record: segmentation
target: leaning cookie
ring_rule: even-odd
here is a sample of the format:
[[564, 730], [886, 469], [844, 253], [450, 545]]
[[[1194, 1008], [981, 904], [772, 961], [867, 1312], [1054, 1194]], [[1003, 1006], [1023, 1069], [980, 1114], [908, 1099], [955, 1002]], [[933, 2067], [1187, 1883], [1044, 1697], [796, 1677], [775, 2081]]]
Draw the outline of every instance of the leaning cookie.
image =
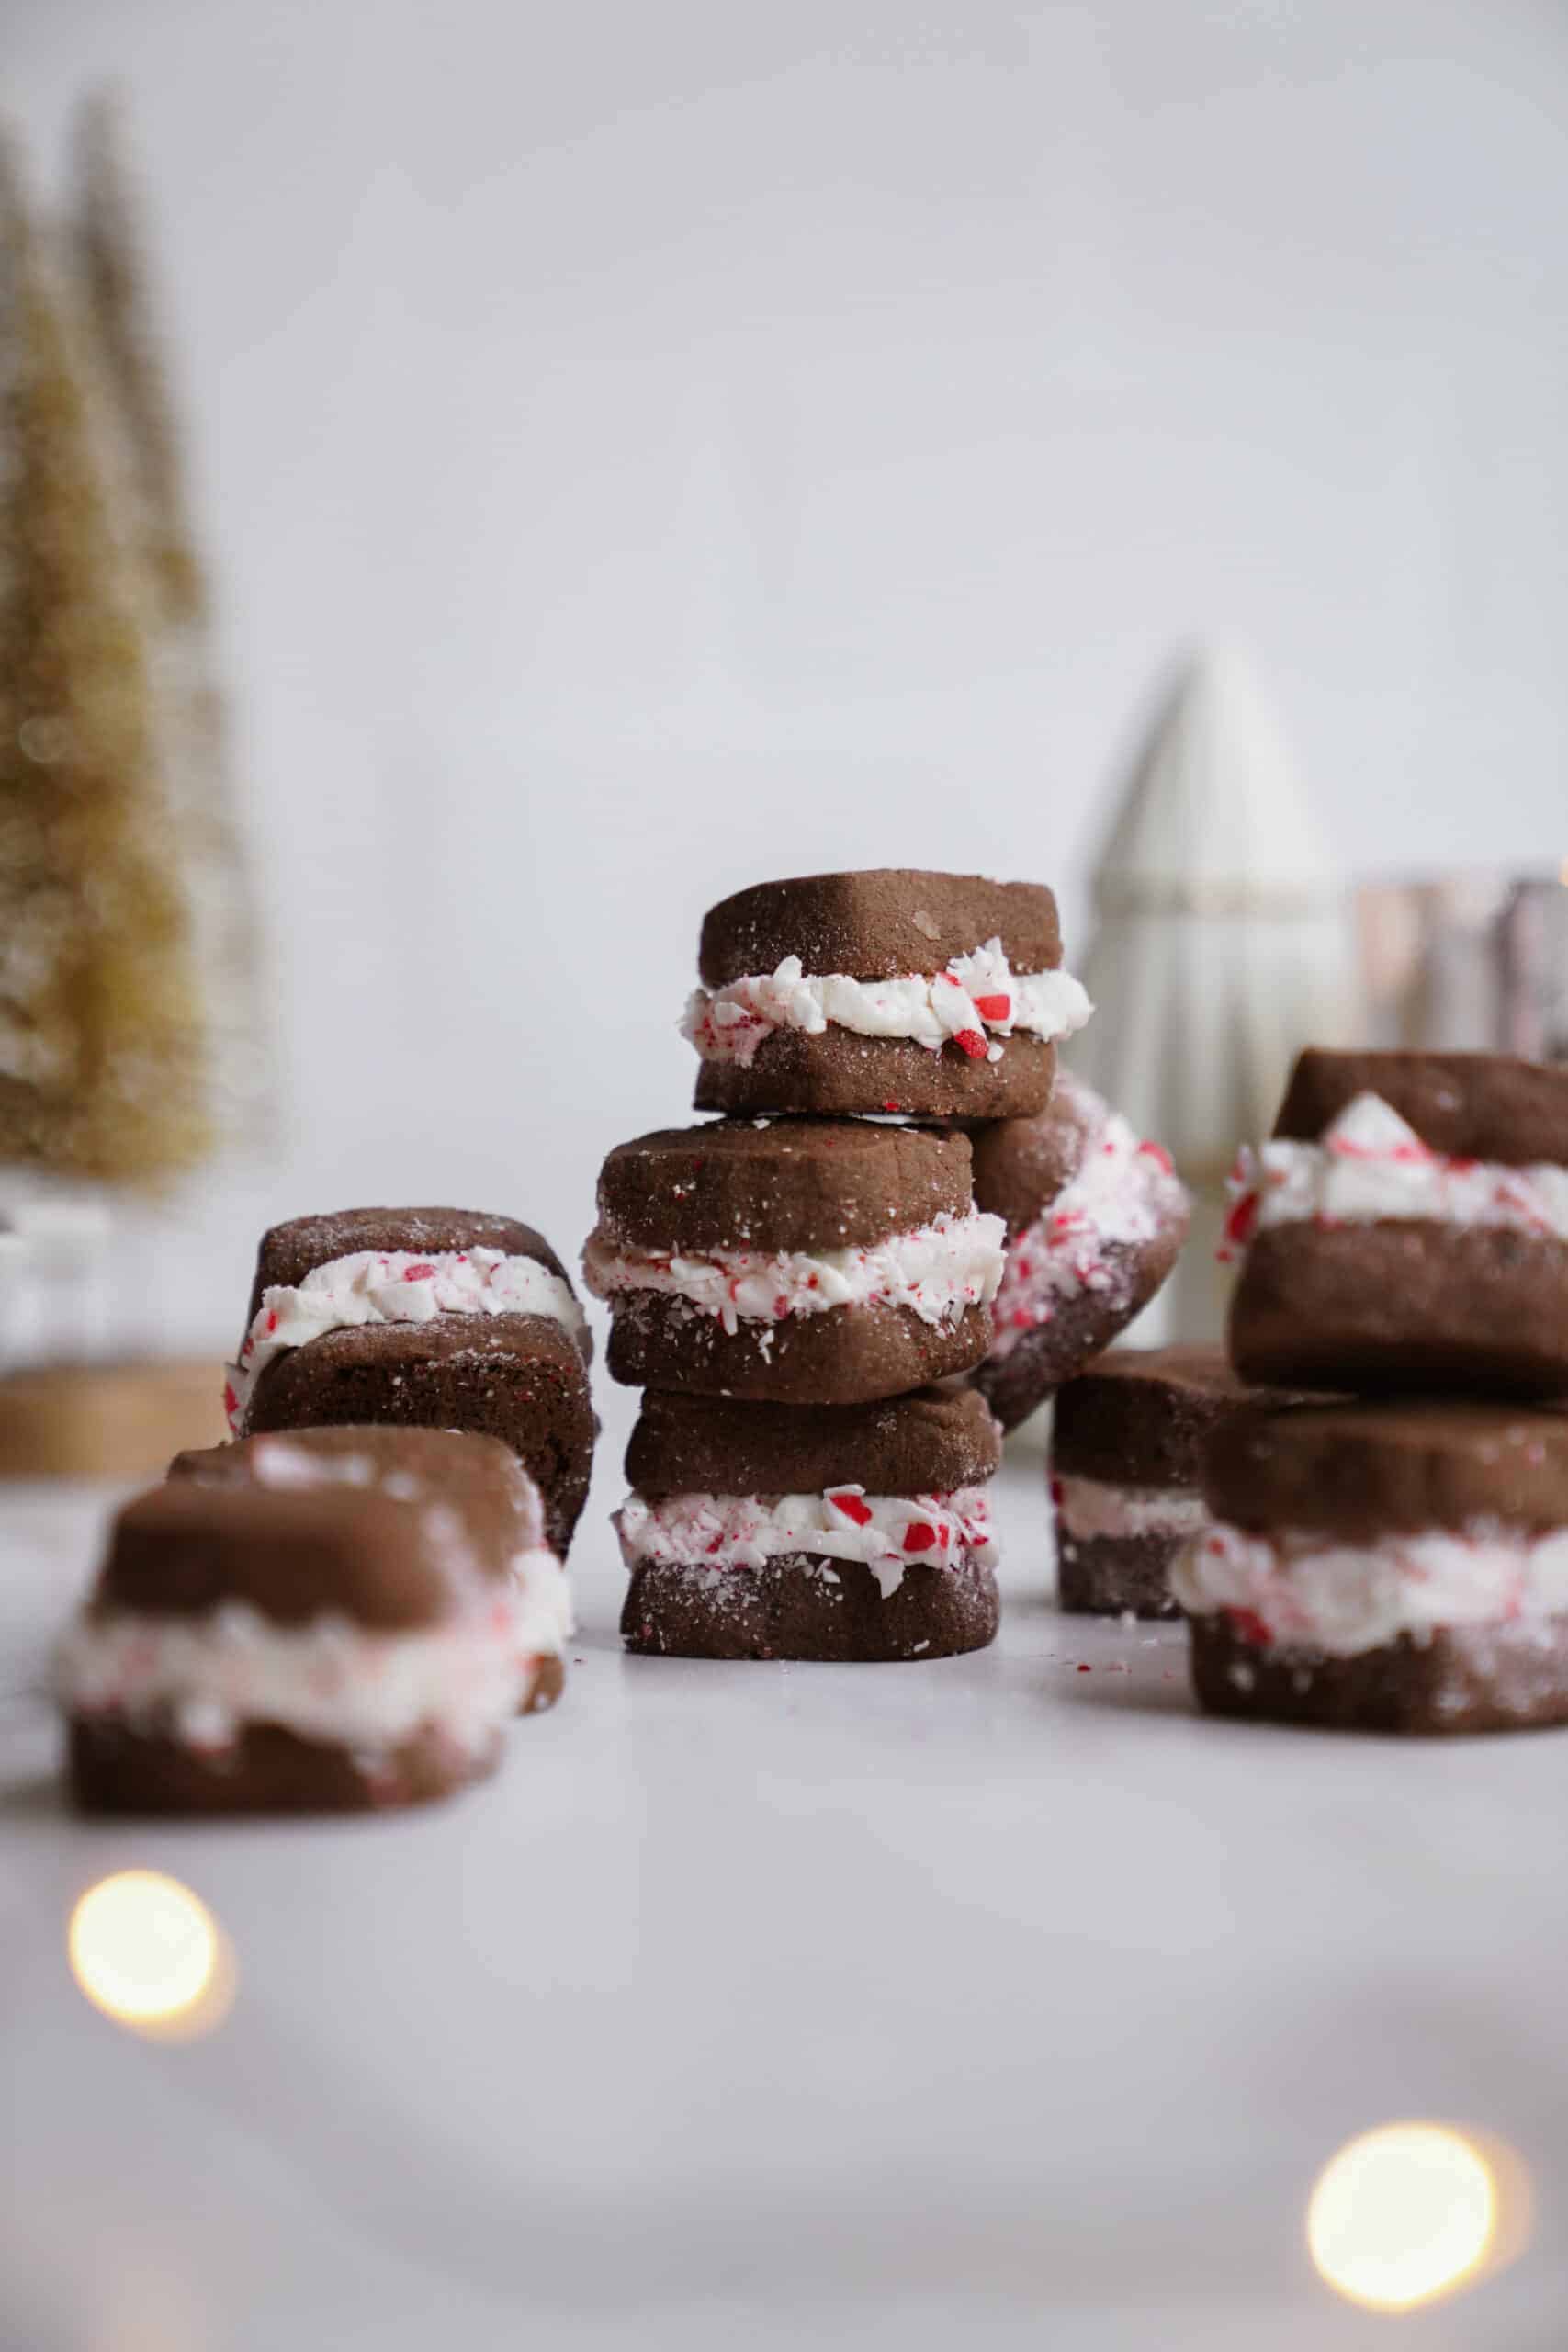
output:
[[682, 1029], [702, 1059], [694, 1100], [698, 1110], [986, 1117], [1019, 1115], [1043, 1109], [1052, 1087], [1055, 1040], [1080, 1028], [1091, 1011], [1080, 983], [1060, 969], [1062, 949], [1053, 893], [1043, 886], [891, 868], [804, 877], [754, 886], [719, 903], [704, 919], [699, 955], [701, 987], [690, 1001]]
[[175, 1456], [168, 1468], [170, 1480], [296, 1494], [342, 1485], [456, 1515], [472, 1556], [485, 1565], [506, 1561], [522, 1606], [518, 1619], [525, 1673], [518, 1711], [528, 1714], [548, 1708], [559, 1698], [564, 1679], [563, 1646], [573, 1627], [570, 1592], [562, 1565], [548, 1544], [540, 1491], [509, 1448], [494, 1438], [449, 1430], [345, 1425], [267, 1433], [210, 1448], [188, 1450]]
[[1001, 1275], [1003, 1225], [974, 1208], [967, 1138], [855, 1121], [788, 1119], [723, 1122], [649, 1135], [614, 1148], [599, 1179], [599, 1225], [584, 1249], [585, 1282], [611, 1308], [610, 1373], [626, 1385], [798, 1403], [850, 1404], [900, 1393], [976, 1363], [989, 1340], [988, 1307]]
[[1174, 1590], [1191, 1621], [1193, 1685], [1201, 1705], [1216, 1713], [1359, 1730], [1434, 1735], [1568, 1723], [1568, 1410], [1433, 1401], [1311, 1405], [1242, 1416], [1221, 1429], [1210, 1447], [1203, 1488], [1215, 1524], [1186, 1547], [1173, 1571]]
[[1014, 1427], [1123, 1330], [1168, 1278], [1186, 1235], [1191, 1204], [1161, 1146], [1141, 1140], [1129, 1123], [1079, 1080], [1059, 1073], [1050, 1107], [1034, 1118], [997, 1122], [973, 1131], [976, 1204], [1005, 1218], [1009, 1238], [1007, 1263], [993, 1307], [993, 1332], [987, 1355], [973, 1377], [1006, 1430]]
[[512, 1448], [544, 1495], [550, 1546], [564, 1559], [586, 1496], [596, 1430], [587, 1374], [591, 1345], [585, 1319], [559, 1259], [534, 1229], [510, 1217], [447, 1208], [367, 1208], [293, 1220], [263, 1236], [239, 1359], [231, 1368], [225, 1401], [233, 1434], [348, 1423], [431, 1427], [494, 1436]]
[[1239, 1167], [1228, 1248], [1243, 1261], [1230, 1316], [1232, 1355], [1244, 1379], [1303, 1387], [1387, 1391], [1465, 1389], [1543, 1396], [1568, 1388], [1568, 1071], [1491, 1054], [1310, 1051], [1299, 1059], [1270, 1140]]
[[[491, 1771], [500, 1755], [505, 1725], [530, 1696], [551, 1689], [570, 1619], [560, 1581], [519, 1575], [505, 1515], [403, 1491], [389, 1457], [367, 1484], [351, 1476], [180, 1476], [120, 1511], [94, 1593], [57, 1653], [54, 1687], [69, 1726], [69, 1777], [79, 1806], [103, 1813], [232, 1813], [361, 1809], [411, 1804], [448, 1794]], [[454, 1476], [486, 1479], [488, 1465], [453, 1458]]]
[[985, 1646], [995, 1636], [998, 1607], [987, 1483], [999, 1464], [1000, 1436], [979, 1396], [959, 1388], [850, 1407], [791, 1407], [649, 1393], [629, 1445], [626, 1470], [634, 1491], [615, 1519], [630, 1579], [622, 1621], [623, 1638], [633, 1652], [689, 1657], [874, 1662], [937, 1657]]

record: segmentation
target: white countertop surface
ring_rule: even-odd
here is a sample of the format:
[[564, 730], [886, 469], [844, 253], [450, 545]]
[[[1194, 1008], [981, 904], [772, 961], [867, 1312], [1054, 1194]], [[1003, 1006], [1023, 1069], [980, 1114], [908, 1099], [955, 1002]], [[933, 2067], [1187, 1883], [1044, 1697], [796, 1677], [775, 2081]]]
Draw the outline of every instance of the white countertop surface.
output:
[[[625, 1659], [614, 1634], [622, 1576], [604, 1519], [619, 1463], [614, 1429], [573, 1561], [583, 1625], [562, 1706], [518, 1727], [502, 1776], [453, 1805], [373, 1820], [86, 1826], [62, 1808], [52, 1723], [28, 1686], [89, 1566], [106, 1496], [22, 1487], [0, 1494], [0, 1917], [1, 2346], [12, 2352], [512, 2352], [520, 2346], [1002, 2346], [1325, 2352], [1339, 2346], [1555, 2347], [1568, 2306], [1568, 2045], [1559, 2015], [1568, 1934], [1564, 1733], [1438, 1745], [1337, 1738], [1201, 1721], [1188, 1702], [1179, 1629], [1088, 1624], [1052, 1612], [1039, 1442], [1016, 1446], [999, 1496], [1010, 1608], [993, 1651], [916, 1667], [726, 1666]], [[1468, 2294], [1399, 2322], [1353, 2310], [1318, 2283], [1303, 2246], [1303, 2207], [1317, 2167], [1355, 2132], [1416, 2114], [1503, 2134], [1533, 2175], [1539, 2222], [1528, 2252]], [[64, 1929], [76, 1895], [110, 1870], [164, 1869], [200, 1893], [233, 1940], [240, 1977], [233, 2010], [209, 2038], [181, 2046], [141, 2041], [89, 2007], [66, 1968]]]

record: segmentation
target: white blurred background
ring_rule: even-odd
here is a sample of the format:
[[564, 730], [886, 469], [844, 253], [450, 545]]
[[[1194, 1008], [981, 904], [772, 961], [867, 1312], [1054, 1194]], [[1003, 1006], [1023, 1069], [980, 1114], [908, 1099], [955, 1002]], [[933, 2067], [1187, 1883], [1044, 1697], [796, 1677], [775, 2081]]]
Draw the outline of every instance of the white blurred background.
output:
[[705, 904], [749, 878], [827, 865], [910, 862], [1053, 879], [1081, 945], [1084, 876], [1112, 778], [1168, 657], [1195, 636], [1235, 634], [1251, 649], [1349, 871], [1491, 862], [1554, 868], [1568, 845], [1568, 11], [1548, 0], [1101, 0], [1094, 8], [980, 0], [9, 0], [6, 98], [46, 175], [83, 85], [117, 77], [131, 101], [225, 637], [276, 967], [287, 1114], [271, 1166], [205, 1182], [177, 1214], [178, 1247], [127, 1251], [120, 1308], [166, 1344], [231, 1340], [262, 1221], [360, 1200], [441, 1198], [530, 1215], [570, 1254], [588, 1227], [596, 1161], [615, 1137], [687, 1115], [690, 1057], [673, 1033]]

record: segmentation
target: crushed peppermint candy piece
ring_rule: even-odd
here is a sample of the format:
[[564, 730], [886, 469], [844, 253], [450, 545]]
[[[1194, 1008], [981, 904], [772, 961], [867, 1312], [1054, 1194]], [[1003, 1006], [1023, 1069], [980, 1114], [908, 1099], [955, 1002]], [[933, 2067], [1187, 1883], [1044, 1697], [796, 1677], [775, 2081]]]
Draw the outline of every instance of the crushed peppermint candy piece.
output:
[[874, 1514], [863, 1498], [863, 1490], [829, 1493], [828, 1499], [855, 1524], [862, 1526], [869, 1524]]

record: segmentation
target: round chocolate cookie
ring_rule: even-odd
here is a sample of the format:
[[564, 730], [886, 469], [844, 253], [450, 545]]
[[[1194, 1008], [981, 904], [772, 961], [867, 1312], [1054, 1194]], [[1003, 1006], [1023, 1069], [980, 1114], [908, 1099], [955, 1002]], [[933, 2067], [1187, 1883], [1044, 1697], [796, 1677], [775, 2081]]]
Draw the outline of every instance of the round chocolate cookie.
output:
[[648, 1391], [629, 1441], [625, 1467], [629, 1486], [649, 1499], [692, 1492], [758, 1495], [819, 1491], [849, 1482], [885, 1494], [945, 1493], [991, 1478], [1001, 1464], [1000, 1433], [983, 1400], [970, 1389], [953, 1386], [848, 1406], [779, 1405]]
[[1376, 1541], [1383, 1532], [1495, 1522], [1534, 1536], [1568, 1524], [1568, 1404], [1513, 1407], [1473, 1400], [1400, 1400], [1272, 1403], [1258, 1399], [1216, 1421], [1203, 1450], [1203, 1490], [1213, 1516], [1248, 1530], [1282, 1526], [1308, 1529], [1353, 1544]]
[[1000, 1461], [1000, 1433], [976, 1393], [959, 1388], [828, 1408], [649, 1394], [629, 1445], [626, 1468], [634, 1491], [615, 1519], [630, 1578], [622, 1621], [623, 1638], [633, 1651], [692, 1657], [877, 1662], [939, 1657], [984, 1645], [994, 1637], [998, 1609], [986, 1486]]
[[999, 1621], [999, 1598], [993, 1568], [966, 1554], [934, 1566], [921, 1563], [907, 1570], [898, 1589], [886, 1598], [870, 1569], [803, 1554], [773, 1557], [759, 1567], [727, 1576], [650, 1562], [633, 1570], [621, 1619], [622, 1640], [633, 1654], [706, 1658], [875, 1664], [934, 1659], [986, 1647], [994, 1640]]
[[1232, 1227], [1246, 1254], [1231, 1309], [1231, 1352], [1244, 1378], [1294, 1386], [1399, 1393], [1463, 1389], [1496, 1395], [1547, 1396], [1568, 1387], [1568, 1071], [1488, 1054], [1334, 1053], [1314, 1050], [1302, 1056], [1251, 1187], [1238, 1204]]
[[610, 1374], [626, 1384], [803, 1404], [848, 1404], [900, 1393], [974, 1364], [988, 1342], [988, 1306], [1000, 1276], [1002, 1225], [973, 1208], [967, 1138], [858, 1122], [788, 1119], [726, 1122], [649, 1135], [613, 1149], [600, 1172], [598, 1226], [583, 1253], [588, 1286], [611, 1306]]
[[1568, 1619], [1557, 1618], [1540, 1625], [1501, 1623], [1439, 1630], [1417, 1642], [1406, 1634], [1366, 1653], [1348, 1657], [1317, 1656], [1303, 1650], [1264, 1651], [1224, 1616], [1193, 1617], [1190, 1627], [1192, 1686], [1201, 1706], [1210, 1713], [1314, 1728], [1432, 1736], [1551, 1727], [1568, 1723]]
[[1045, 887], [898, 868], [801, 877], [756, 885], [719, 903], [704, 918], [699, 957], [701, 981], [682, 1027], [702, 1058], [694, 1101], [699, 1110], [985, 1118], [1033, 1113], [1049, 1100], [1056, 1040], [1088, 1018], [1088, 999], [1061, 969], [1061, 944], [1054, 896]]
[[1218, 1427], [1208, 1445], [1203, 1490], [1213, 1523], [1186, 1548], [1174, 1571], [1175, 1591], [1193, 1622], [1193, 1679], [1201, 1702], [1217, 1712], [1361, 1729], [1446, 1733], [1568, 1723], [1568, 1409], [1406, 1400], [1247, 1409]]
[[1008, 1229], [1008, 1262], [994, 1307], [992, 1346], [973, 1377], [1006, 1429], [1014, 1428], [1124, 1329], [1166, 1282], [1186, 1236], [1191, 1204], [1163, 1148], [1141, 1141], [1128, 1123], [1081, 1080], [1060, 1074], [1048, 1109], [1033, 1118], [1000, 1120], [973, 1131], [976, 1204], [1004, 1216]]
[[[341, 1746], [306, 1740], [273, 1724], [247, 1724], [220, 1758], [171, 1736], [136, 1732], [117, 1719], [75, 1718], [68, 1726], [67, 1770], [73, 1803], [85, 1814], [130, 1816], [382, 1811], [438, 1801], [492, 1774], [503, 1752], [504, 1734], [496, 1727], [479, 1755], [454, 1748], [433, 1732], [419, 1733], [368, 1765]], [[553, 1661], [558, 1689], [559, 1661]]]

